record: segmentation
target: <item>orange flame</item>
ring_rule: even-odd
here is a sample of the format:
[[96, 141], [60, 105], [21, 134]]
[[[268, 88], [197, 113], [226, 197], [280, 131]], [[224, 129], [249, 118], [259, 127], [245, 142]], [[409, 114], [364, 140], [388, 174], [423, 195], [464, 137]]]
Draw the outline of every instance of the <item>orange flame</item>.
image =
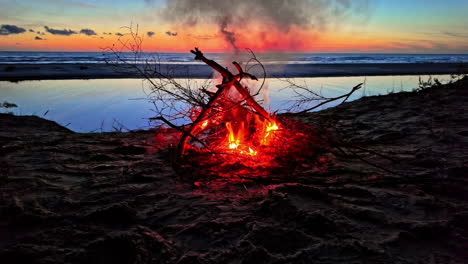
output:
[[279, 130], [279, 126], [277, 124], [275, 120], [271, 121], [273, 122], [268, 122], [264, 130], [264, 135], [262, 139], [261, 137], [261, 144], [264, 145], [269, 145], [270, 142], [275, 131]]
[[240, 139], [238, 137], [237, 140], [233, 130], [231, 123], [232, 122], [226, 122], [226, 128], [228, 129], [229, 135], [228, 140], [229, 144], [229, 148], [232, 149], [236, 149], [239, 147], [240, 143]]
[[245, 146], [246, 142], [243, 142], [244, 145], [241, 145], [241, 141], [243, 139], [245, 131], [244, 132], [245, 127], [244, 122], [241, 122], [240, 125], [239, 129], [235, 132], [231, 122], [226, 122], [226, 127], [228, 131], [228, 148], [232, 150], [237, 150], [239, 154], [254, 156], [257, 155], [257, 151], [256, 151], [250, 146]]
[[279, 129], [279, 128], [275, 121], [271, 122], [273, 123], [268, 123], [266, 130], [267, 133], [271, 132], [269, 131], [274, 131]]

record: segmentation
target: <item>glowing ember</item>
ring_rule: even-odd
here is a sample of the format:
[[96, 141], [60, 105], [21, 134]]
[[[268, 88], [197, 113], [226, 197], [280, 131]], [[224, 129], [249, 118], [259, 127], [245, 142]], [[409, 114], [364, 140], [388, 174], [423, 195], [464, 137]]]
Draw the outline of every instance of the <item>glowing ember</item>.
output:
[[206, 120], [201, 124], [201, 128], [203, 129], [206, 128], [209, 122], [210, 121]]
[[253, 149], [249, 147], [249, 155], [255, 156], [257, 153], [257, 152], [253, 150]]
[[278, 130], [279, 128], [277, 124], [275, 123], [277, 122], [272, 122], [274, 123], [269, 123], [267, 126], [266, 132], [269, 133], [267, 132]]

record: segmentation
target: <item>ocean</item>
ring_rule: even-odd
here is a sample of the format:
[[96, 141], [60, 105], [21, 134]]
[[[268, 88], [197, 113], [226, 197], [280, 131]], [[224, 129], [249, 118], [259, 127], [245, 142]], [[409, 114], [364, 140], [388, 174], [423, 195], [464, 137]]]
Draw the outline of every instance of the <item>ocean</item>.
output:
[[[14, 82], [0, 81], [0, 102], [7, 101], [19, 105], [14, 109], [7, 109], [19, 115], [38, 115], [57, 122], [77, 132], [104, 131], [114, 131], [115, 123], [122, 124], [129, 130], [150, 128], [149, 118], [154, 117], [154, 106], [148, 99], [148, 93], [139, 79], [92, 79], [90, 80], [47, 80]], [[403, 63], [453, 63], [468, 62], [468, 54], [453, 55], [435, 54], [312, 54], [308, 53], [280, 54], [263, 54], [257, 54], [258, 59], [265, 64], [354, 64]], [[347, 92], [352, 87], [359, 83], [365, 83], [364, 87], [348, 99], [355, 100], [363, 96], [380, 95], [402, 91], [410, 91], [417, 87], [420, 76], [385, 76], [290, 78], [294, 82], [305, 85], [327, 96], [337, 96]], [[54, 63], [73, 64], [103, 64], [110, 56], [101, 52], [0, 52], [0, 64], [50, 64]], [[289, 85], [275, 78], [269, 78], [266, 87], [270, 98], [264, 107], [273, 112], [286, 112], [298, 98], [296, 93], [290, 89], [284, 89]], [[191, 53], [162, 53], [158, 54], [145, 54], [144, 59], [152, 55], [156, 62], [175, 64], [200, 64]], [[209, 58], [220, 62], [228, 60], [247, 61], [249, 54], [234, 57], [224, 54], [205, 54]], [[449, 75], [435, 76], [442, 81], [451, 80]], [[120, 55], [130, 58], [133, 54], [125, 53]], [[201, 79], [193, 81], [203, 82], [208, 80]], [[430, 78], [423, 75], [423, 80]], [[330, 104], [323, 108], [334, 106]]]
[[[263, 53], [256, 54], [260, 61], [265, 64], [337, 64], [376, 63], [464, 63], [468, 62], [468, 54], [363, 54], [324, 54], [302, 53]], [[62, 63], [66, 64], [89, 63], [105, 63], [107, 59], [112, 59], [112, 55], [108, 53], [98, 52], [0, 52], [0, 64], [43, 64]], [[195, 61], [193, 55], [188, 53], [147, 53], [140, 58], [138, 62], [143, 62], [149, 58], [154, 62], [158, 62], [172, 64], [201, 64], [201, 62]], [[233, 58], [234, 56], [217, 53], [208, 54], [207, 52], [206, 56], [211, 59], [221, 61], [227, 58]], [[235, 56], [235, 60], [247, 61], [251, 54], [244, 53], [240, 56]], [[121, 53], [125, 57], [130, 58], [134, 55], [130, 53]]]

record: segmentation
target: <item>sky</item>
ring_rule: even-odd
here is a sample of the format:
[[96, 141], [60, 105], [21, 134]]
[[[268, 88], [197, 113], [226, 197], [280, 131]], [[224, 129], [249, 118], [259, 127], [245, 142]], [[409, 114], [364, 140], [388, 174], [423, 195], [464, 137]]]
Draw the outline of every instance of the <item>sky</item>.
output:
[[468, 0], [247, 0], [228, 1], [210, 0], [135, 0], [131, 1], [113, 0], [0, 0], [0, 51], [99, 51], [108, 47], [116, 47], [129, 40], [130, 28], [142, 38], [142, 48], [147, 51], [172, 52], [186, 52], [196, 46], [211, 52], [222, 52], [245, 48], [249, 48], [257, 52], [273, 52], [278, 51], [293, 52], [342, 53], [447, 53], [468, 54]]

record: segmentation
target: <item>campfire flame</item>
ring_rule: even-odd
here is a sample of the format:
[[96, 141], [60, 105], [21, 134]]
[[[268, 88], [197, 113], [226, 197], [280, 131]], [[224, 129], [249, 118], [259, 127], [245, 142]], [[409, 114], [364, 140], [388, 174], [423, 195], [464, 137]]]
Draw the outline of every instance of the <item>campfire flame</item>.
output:
[[[239, 147], [240, 143], [240, 138], [239, 134], [236, 138], [236, 136], [231, 125], [231, 122], [226, 122], [226, 128], [228, 129], [229, 135], [228, 140], [229, 144], [229, 148], [232, 149], [236, 149]], [[242, 132], [241, 130], [238, 132]]]
[[[268, 146], [276, 133], [280, 129], [276, 121], [270, 122], [266, 122], [266, 125], [264, 125], [262, 130], [259, 130], [258, 135], [251, 135], [252, 140], [246, 140], [249, 130], [245, 127], [245, 122], [241, 121], [239, 126], [237, 130], [233, 129], [232, 122], [226, 122], [225, 126], [228, 132], [226, 143], [228, 144], [220, 144], [221, 147], [227, 145], [229, 150], [237, 150], [238, 155], [239, 154], [252, 156], [256, 156], [258, 152], [255, 150], [261, 146]], [[255, 145], [255, 138], [260, 139], [256, 147]]]
[[275, 120], [272, 122], [268, 122], [266, 125], [265, 132], [264, 130], [264, 135], [261, 142], [262, 145], [268, 145], [276, 131], [280, 129], [279, 128]]

